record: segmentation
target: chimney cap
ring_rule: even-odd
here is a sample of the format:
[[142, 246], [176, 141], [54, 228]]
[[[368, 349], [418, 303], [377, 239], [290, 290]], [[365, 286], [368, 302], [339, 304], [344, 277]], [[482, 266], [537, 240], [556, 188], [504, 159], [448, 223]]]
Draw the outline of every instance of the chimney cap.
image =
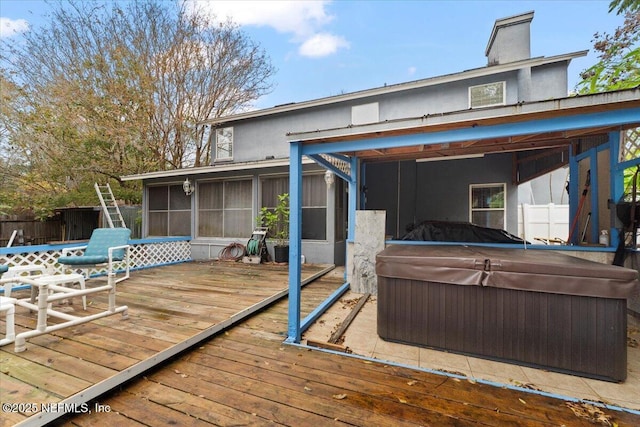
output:
[[503, 18], [497, 19], [494, 24], [487, 46], [485, 52], [485, 56], [489, 56], [491, 48], [494, 42], [499, 29], [509, 26], [524, 23], [530, 23], [532, 20], [534, 15], [534, 11], [530, 11], [524, 13]]

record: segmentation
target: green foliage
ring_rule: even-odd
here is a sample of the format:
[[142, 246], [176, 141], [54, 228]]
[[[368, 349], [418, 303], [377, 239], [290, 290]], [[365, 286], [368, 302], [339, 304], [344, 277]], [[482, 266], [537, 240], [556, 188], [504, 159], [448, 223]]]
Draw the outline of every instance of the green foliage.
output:
[[578, 93], [583, 94], [625, 89], [632, 88], [640, 85], [640, 11], [627, 12], [623, 26], [617, 28], [613, 35], [595, 33], [594, 38], [594, 50], [598, 52], [599, 62], [580, 73], [581, 79], [576, 88]]
[[610, 13], [615, 10], [618, 15], [622, 13], [629, 12], [634, 12], [640, 10], [640, 0], [612, 0], [609, 5], [609, 9], [608, 12]]
[[264, 227], [268, 228], [267, 236], [275, 240], [277, 246], [286, 246], [289, 238], [289, 216], [290, 212], [289, 207], [289, 196], [287, 192], [282, 194], [278, 195], [278, 203], [274, 210], [264, 207], [262, 207], [256, 220], [257, 224], [260, 224]]

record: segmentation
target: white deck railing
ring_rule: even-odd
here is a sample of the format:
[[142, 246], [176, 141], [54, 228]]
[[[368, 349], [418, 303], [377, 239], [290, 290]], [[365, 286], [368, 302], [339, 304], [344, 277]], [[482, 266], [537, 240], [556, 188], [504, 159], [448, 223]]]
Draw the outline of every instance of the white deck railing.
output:
[[[190, 243], [191, 237], [186, 237], [172, 237], [131, 240], [130, 255], [129, 263], [132, 270], [173, 264], [192, 260]], [[84, 243], [75, 241], [67, 244], [27, 246], [0, 248], [0, 264], [8, 265], [9, 267], [31, 265], [45, 265], [51, 274], [58, 273], [63, 273], [64, 266], [57, 262], [64, 248], [80, 246]], [[104, 274], [107, 269], [97, 268], [89, 271], [90, 277]], [[122, 270], [125, 265], [119, 265], [117, 269]]]

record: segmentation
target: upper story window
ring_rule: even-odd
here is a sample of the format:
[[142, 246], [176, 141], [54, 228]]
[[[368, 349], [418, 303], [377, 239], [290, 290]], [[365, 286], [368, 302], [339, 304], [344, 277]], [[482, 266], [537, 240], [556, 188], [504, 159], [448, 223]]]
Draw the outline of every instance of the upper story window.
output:
[[502, 82], [497, 82], [474, 86], [469, 87], [469, 107], [472, 108], [486, 107], [490, 106], [505, 105], [506, 101], [506, 92], [505, 88], [506, 84], [503, 80]]
[[220, 128], [216, 129], [216, 141], [215, 160], [233, 160], [233, 127], [227, 127], [225, 128]]

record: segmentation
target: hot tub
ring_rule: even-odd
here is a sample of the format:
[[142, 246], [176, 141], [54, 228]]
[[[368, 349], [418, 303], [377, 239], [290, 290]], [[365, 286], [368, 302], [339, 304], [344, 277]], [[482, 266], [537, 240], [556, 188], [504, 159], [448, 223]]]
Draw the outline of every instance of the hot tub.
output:
[[637, 287], [638, 271], [593, 262], [550, 251], [459, 246], [394, 245], [377, 254], [378, 296], [377, 332], [385, 340], [407, 343], [615, 382], [624, 381], [627, 374], [626, 330], [627, 326], [626, 300]]

